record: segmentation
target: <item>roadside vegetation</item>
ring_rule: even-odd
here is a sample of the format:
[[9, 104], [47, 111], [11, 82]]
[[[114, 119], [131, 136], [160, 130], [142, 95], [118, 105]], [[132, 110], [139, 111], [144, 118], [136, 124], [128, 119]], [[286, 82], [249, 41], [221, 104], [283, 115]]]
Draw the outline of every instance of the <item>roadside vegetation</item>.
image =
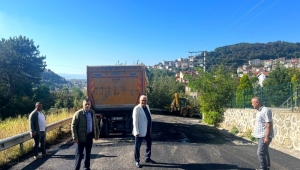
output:
[[186, 77], [189, 82], [189, 86], [192, 91], [197, 91], [199, 94], [200, 108], [204, 122], [213, 125], [218, 126], [223, 120], [223, 114], [227, 106], [230, 102], [234, 95], [235, 90], [237, 86], [235, 79], [231, 78], [231, 75], [225, 67], [221, 65], [220, 67], [215, 70], [209, 72], [205, 72], [200, 68], [198, 69], [199, 75], [198, 77], [194, 76], [187, 75]]
[[246, 132], [246, 136], [249, 137], [247, 138], [254, 142], [257, 142], [257, 138], [253, 137], [252, 132], [251, 128], [250, 130], [249, 128]]
[[239, 129], [238, 131], [237, 127], [233, 126], [231, 130], [230, 129], [230, 133], [237, 134], [239, 133]]
[[[24, 133], [29, 131], [28, 117], [29, 116], [25, 115], [23, 116], [19, 116], [15, 118], [8, 118], [0, 122], [0, 139], [4, 139], [18, 134]], [[20, 146], [18, 145], [15, 146], [0, 152], [0, 167], [4, 165], [9, 162], [18, 160], [19, 157], [25, 154], [30, 154], [33, 144], [33, 139], [31, 139], [23, 144], [24, 150], [23, 154], [20, 150]], [[70, 135], [70, 125], [66, 125], [60, 129], [56, 129], [51, 131], [47, 133], [46, 140], [46, 148], [48, 144], [49, 145], [54, 144], [60, 141], [59, 139], [65, 138]], [[56, 122], [60, 121], [64, 119], [72, 117], [73, 113], [74, 113], [73, 110], [69, 112], [66, 108], [65, 110], [58, 110], [53, 113], [46, 113], [46, 117], [47, 125]]]
[[148, 93], [148, 97], [149, 101], [148, 103], [151, 107], [156, 108], [161, 108], [168, 109], [173, 100], [174, 93], [179, 93], [180, 96], [184, 96], [184, 92], [185, 88], [183, 84], [176, 81], [175, 77], [175, 73], [168, 70], [151, 69], [146, 73], [148, 74], [149, 82], [149, 86], [153, 89], [152, 93]]

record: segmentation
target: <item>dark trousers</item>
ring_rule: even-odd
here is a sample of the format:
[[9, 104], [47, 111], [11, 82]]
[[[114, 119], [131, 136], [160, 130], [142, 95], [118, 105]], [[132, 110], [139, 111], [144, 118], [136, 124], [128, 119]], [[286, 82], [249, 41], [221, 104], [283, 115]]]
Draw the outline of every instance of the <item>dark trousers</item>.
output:
[[45, 143], [46, 135], [45, 131], [40, 131], [40, 133], [35, 135], [34, 138], [34, 143], [33, 148], [34, 156], [37, 156], [38, 154], [39, 143], [41, 143], [41, 146], [42, 154], [45, 154], [46, 152], [45, 147]]
[[[86, 142], [78, 142], [78, 144], [76, 144], [75, 161], [75, 170], [79, 170], [81, 166], [81, 162], [83, 158], [83, 155], [85, 156], [84, 159], [84, 167], [86, 170], [90, 170], [90, 160], [91, 150], [93, 142], [93, 137], [92, 133], [91, 133], [87, 135]], [[85, 154], [83, 154], [83, 152], [85, 148]]]
[[135, 137], [135, 149], [134, 153], [135, 157], [135, 161], [138, 162], [140, 161], [140, 149], [142, 141], [145, 139], [146, 143], [146, 149], [145, 160], [150, 159], [151, 155], [151, 149], [152, 141], [150, 133], [147, 133], [145, 137]]
[[[265, 142], [264, 144], [264, 138], [258, 138], [258, 146], [257, 153], [260, 164], [260, 168], [264, 170], [267, 170], [268, 167], [270, 167], [270, 158], [268, 150], [269, 146], [270, 143], [266, 144]], [[270, 141], [271, 143], [271, 138]]]

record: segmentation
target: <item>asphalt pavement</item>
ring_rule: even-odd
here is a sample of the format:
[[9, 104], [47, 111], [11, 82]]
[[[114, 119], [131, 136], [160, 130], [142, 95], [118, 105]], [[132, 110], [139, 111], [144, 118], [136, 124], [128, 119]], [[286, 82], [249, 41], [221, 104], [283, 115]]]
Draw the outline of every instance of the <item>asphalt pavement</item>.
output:
[[[175, 116], [157, 115], [153, 115], [153, 131], [152, 159], [156, 161], [156, 164], [145, 163], [142, 156], [141, 159], [142, 169], [182, 169], [217, 170], [253, 170], [259, 166], [256, 154], [257, 144], [243, 138], [234, 135], [226, 131], [202, 124], [200, 120], [196, 118], [186, 118]], [[104, 138], [94, 142], [92, 150], [91, 169], [97, 170], [132, 169], [139, 169], [134, 166], [134, 137], [130, 134], [123, 136], [120, 134], [113, 134], [108, 138]], [[34, 160], [32, 156], [10, 168], [12, 170], [30, 170], [34, 169], [41, 170], [69, 170], [73, 169], [75, 160], [75, 144], [69, 139], [63, 144], [57, 145], [50, 148], [51, 153], [50, 157]], [[271, 163], [271, 170], [300, 170], [300, 159], [296, 155], [300, 153], [296, 151], [291, 151], [291, 153], [285, 153], [270, 147]], [[145, 152], [145, 145], [141, 146], [141, 157]]]

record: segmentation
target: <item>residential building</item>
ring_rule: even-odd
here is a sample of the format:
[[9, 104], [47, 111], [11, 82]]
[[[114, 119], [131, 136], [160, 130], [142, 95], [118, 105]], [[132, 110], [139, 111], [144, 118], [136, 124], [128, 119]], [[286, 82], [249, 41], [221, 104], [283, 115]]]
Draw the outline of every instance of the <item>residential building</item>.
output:
[[272, 66], [273, 64], [273, 60], [264, 60], [264, 65], [267, 66]]
[[187, 62], [182, 62], [181, 65], [182, 68], [188, 68], [189, 67], [189, 63]]
[[249, 60], [249, 65], [255, 65], [253, 66], [264, 64], [262, 63], [263, 61], [259, 59], [252, 59], [254, 60]]

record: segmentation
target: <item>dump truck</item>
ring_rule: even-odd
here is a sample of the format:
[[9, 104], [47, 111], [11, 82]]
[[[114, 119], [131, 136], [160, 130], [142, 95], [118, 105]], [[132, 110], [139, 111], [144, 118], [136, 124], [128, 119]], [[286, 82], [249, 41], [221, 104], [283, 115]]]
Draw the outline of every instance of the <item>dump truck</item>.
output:
[[148, 79], [146, 73], [146, 69], [144, 65], [117, 65], [115, 66], [87, 66], [87, 88], [88, 98], [91, 100], [92, 108], [95, 112], [97, 117], [99, 120], [99, 126], [101, 127], [100, 136], [103, 137], [107, 137], [111, 133], [120, 133], [124, 134], [132, 132], [132, 112], [134, 107], [139, 103], [139, 99], [141, 95], [146, 95], [148, 84]]

